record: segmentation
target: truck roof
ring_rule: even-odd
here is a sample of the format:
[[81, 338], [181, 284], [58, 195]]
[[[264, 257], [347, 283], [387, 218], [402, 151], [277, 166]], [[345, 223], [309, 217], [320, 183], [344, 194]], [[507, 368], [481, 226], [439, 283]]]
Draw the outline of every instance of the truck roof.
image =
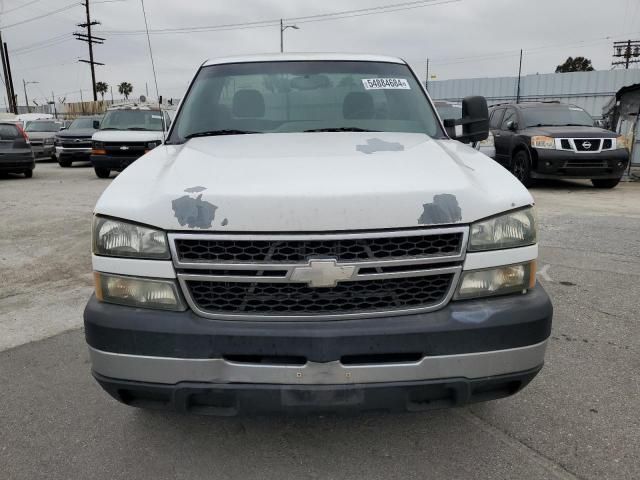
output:
[[331, 53], [270, 53], [216, 58], [205, 61], [203, 66], [223, 64], [238, 63], [266, 62], [281, 61], [366, 61], [405, 64], [406, 62], [400, 58], [386, 56], [367, 54]]

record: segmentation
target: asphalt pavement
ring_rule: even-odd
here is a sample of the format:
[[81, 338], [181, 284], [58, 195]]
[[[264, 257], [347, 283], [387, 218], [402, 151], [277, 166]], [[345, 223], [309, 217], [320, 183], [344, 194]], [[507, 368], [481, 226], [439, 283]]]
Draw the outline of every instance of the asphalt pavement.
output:
[[91, 209], [109, 181], [97, 179], [91, 169], [81, 165], [66, 170], [53, 163], [39, 163], [31, 180], [15, 176], [0, 179], [0, 455], [0, 479], [289, 479], [390, 479], [639, 479], [640, 473], [640, 327], [638, 312], [640, 293], [640, 183], [625, 183], [610, 191], [595, 190], [587, 182], [550, 182], [533, 189], [541, 225], [539, 279], [551, 296], [555, 307], [554, 325], [544, 370], [527, 388], [514, 397], [465, 408], [399, 415], [220, 418], [142, 411], [122, 406], [105, 394], [92, 379], [82, 329], [82, 310], [92, 290], [89, 244]]

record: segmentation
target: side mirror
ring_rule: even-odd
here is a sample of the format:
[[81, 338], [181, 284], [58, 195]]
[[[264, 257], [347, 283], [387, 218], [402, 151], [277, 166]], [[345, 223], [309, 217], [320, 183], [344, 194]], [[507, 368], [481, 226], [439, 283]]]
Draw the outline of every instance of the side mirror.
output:
[[62, 127], [61, 126], [60, 131], [66, 130], [68, 128], [66, 127]]
[[99, 129], [100, 125], [100, 122], [96, 120], [94, 120], [93, 123], [93, 129]]
[[[454, 119], [448, 119], [444, 120], [444, 125], [450, 137], [465, 143], [479, 142], [486, 139], [489, 134], [489, 115], [487, 103], [485, 98], [481, 96], [465, 97], [462, 102], [462, 118], [458, 120]], [[458, 125], [462, 125], [462, 130], [461, 135], [455, 128]]]
[[508, 130], [512, 131], [516, 131], [518, 129], [518, 125], [516, 121], [512, 120], [509, 120], [506, 125]]

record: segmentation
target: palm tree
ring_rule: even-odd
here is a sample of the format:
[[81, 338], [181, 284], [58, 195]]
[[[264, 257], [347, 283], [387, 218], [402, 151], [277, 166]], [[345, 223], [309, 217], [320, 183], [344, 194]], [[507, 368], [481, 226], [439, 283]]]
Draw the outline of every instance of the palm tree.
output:
[[107, 93], [108, 89], [108, 84], [105, 82], [99, 81], [98, 83], [97, 81], [95, 87], [97, 92], [101, 95], [102, 99], [103, 102], [104, 100], [104, 95]]
[[119, 93], [125, 97], [128, 101], [128, 96], [132, 93], [133, 89], [133, 87], [130, 83], [126, 82], [122, 82], [122, 83], [118, 85], [118, 89]]

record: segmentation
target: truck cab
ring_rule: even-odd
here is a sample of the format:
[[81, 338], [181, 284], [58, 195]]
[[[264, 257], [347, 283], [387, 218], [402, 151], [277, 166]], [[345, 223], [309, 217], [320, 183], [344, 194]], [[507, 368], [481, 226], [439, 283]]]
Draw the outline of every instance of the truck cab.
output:
[[197, 70], [165, 141], [128, 167], [103, 193], [94, 210], [92, 250], [95, 290], [83, 315], [94, 377], [111, 396], [127, 405], [218, 415], [378, 410], [415, 411], [454, 406], [508, 396], [525, 387], [542, 369], [553, 309], [544, 288], [536, 282], [537, 234], [533, 197], [511, 173], [467, 144], [480, 141], [488, 136], [488, 109], [484, 97], [464, 98], [458, 136], [448, 134], [423, 86], [405, 60], [373, 55], [317, 54], [277, 54], [208, 60]]
[[170, 124], [170, 118], [168, 113], [158, 105], [142, 104], [124, 104], [109, 108], [101, 121], [99, 130], [92, 135], [92, 148], [90, 158], [96, 174], [100, 178], [108, 178], [112, 171], [121, 172], [144, 154], [158, 146], [163, 142]]

